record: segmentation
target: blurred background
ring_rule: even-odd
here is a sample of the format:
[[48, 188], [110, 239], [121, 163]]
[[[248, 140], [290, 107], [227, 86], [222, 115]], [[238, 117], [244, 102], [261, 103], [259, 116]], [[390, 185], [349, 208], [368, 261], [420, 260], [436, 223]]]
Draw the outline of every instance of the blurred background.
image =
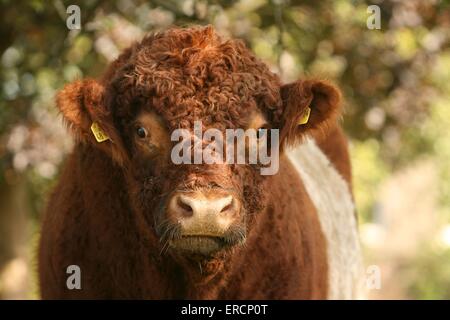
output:
[[[76, 1], [81, 10], [81, 30], [70, 30], [66, 27], [67, 9], [72, 1], [18, 1], [0, 0], [0, 299], [38, 299], [36, 268], [36, 248], [39, 235], [39, 222], [49, 193], [56, 180], [65, 157], [72, 147], [72, 142], [62, 125], [54, 104], [54, 93], [66, 83], [85, 76], [96, 77], [126, 47], [150, 31], [164, 29], [172, 25], [211, 24], [222, 34], [243, 39], [253, 51], [287, 82], [308, 75], [321, 76], [335, 81], [344, 92], [346, 112], [343, 123], [351, 142], [355, 194], [366, 266], [375, 265], [381, 271], [381, 286], [369, 290], [369, 297], [375, 299], [450, 299], [450, 1], [427, 0], [351, 1], [243, 0], [239, 1], [171, 0], [140, 1], [136, 0], [103, 1], [97, 0]], [[381, 10], [381, 29], [368, 29], [367, 20], [372, 14], [367, 8], [375, 3]]]

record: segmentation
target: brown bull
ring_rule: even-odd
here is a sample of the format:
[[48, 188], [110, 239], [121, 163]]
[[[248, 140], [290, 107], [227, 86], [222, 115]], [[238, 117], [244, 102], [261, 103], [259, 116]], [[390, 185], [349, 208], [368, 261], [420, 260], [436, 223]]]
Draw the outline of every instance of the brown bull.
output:
[[[40, 289], [43, 298], [238, 299], [311, 299], [356, 297], [360, 268], [358, 236], [350, 183], [351, 173], [346, 140], [337, 122], [340, 112], [340, 93], [332, 84], [319, 80], [301, 80], [285, 85], [238, 40], [223, 40], [210, 26], [183, 29], [173, 29], [148, 36], [122, 53], [100, 80], [81, 80], [68, 85], [57, 95], [57, 105], [76, 140], [74, 150], [68, 159], [57, 186], [50, 199], [43, 223], [39, 257]], [[203, 128], [214, 128], [222, 132], [228, 129], [279, 129], [279, 171], [273, 175], [261, 175], [258, 164], [217, 163], [213, 164], [175, 164], [170, 157], [175, 143], [170, 136], [177, 129], [192, 130], [195, 121], [201, 121]], [[69, 265], [77, 265], [81, 271], [81, 289], [67, 287]]]

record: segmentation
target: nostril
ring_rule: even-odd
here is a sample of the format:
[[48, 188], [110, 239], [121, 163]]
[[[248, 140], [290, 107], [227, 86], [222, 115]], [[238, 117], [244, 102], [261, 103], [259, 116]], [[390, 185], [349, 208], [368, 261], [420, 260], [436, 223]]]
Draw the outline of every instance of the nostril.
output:
[[177, 194], [170, 200], [168, 212], [171, 212], [176, 219], [180, 219], [184, 221], [184, 223], [196, 223], [200, 224], [205, 221], [210, 221], [207, 219], [215, 219], [213, 215], [221, 215], [216, 219], [223, 219], [237, 215], [239, 212], [239, 202], [230, 195], [225, 196], [215, 194], [211, 195], [210, 194], [206, 195], [202, 193], [198, 193], [196, 194]]
[[221, 212], [221, 213], [232, 209], [234, 205], [234, 201], [233, 199], [230, 203], [223, 208], [222, 209], [220, 212]]
[[192, 216], [193, 214], [193, 210], [191, 206], [187, 203], [185, 202], [179, 197], [177, 200], [177, 206], [182, 209], [182, 213], [183, 212], [185, 216]]

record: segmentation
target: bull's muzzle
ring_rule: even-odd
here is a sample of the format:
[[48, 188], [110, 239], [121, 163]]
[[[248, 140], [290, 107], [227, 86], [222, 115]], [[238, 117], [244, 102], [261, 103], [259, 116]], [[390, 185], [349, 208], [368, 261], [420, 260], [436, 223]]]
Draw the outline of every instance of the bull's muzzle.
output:
[[169, 220], [178, 225], [180, 232], [180, 237], [171, 240], [171, 246], [175, 248], [196, 253], [209, 254], [217, 251], [226, 245], [229, 234], [233, 232], [233, 226], [239, 222], [241, 207], [240, 201], [230, 193], [222, 190], [211, 190], [203, 191], [199, 190], [191, 192], [178, 192], [172, 195], [168, 203], [167, 209], [167, 213]]

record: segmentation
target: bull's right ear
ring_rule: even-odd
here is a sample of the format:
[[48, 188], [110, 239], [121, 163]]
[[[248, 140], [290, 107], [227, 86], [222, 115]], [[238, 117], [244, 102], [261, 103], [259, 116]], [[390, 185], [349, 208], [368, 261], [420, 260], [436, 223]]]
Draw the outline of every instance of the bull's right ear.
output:
[[127, 157], [123, 142], [119, 133], [115, 127], [111, 112], [104, 102], [105, 90], [103, 85], [92, 79], [85, 79], [68, 84], [57, 94], [56, 103], [62, 115], [64, 120], [75, 139], [82, 143], [89, 143], [100, 149], [110, 155], [118, 164], [123, 164]]

